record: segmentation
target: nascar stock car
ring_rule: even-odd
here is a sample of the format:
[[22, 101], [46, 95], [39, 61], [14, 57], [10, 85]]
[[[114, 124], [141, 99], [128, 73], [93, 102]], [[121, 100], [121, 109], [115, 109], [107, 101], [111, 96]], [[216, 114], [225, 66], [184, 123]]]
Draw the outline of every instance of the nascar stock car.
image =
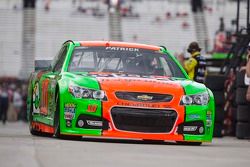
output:
[[187, 74], [177, 60], [163, 47], [132, 43], [104, 41], [66, 41], [63, 45], [58, 54], [52, 61], [49, 68], [33, 72], [30, 77], [28, 92], [28, 115], [31, 135], [48, 135], [58, 137], [73, 136], [77, 137], [88, 136], [127, 139], [154, 140], [170, 140], [182, 143], [195, 144], [199, 145], [203, 142], [211, 142], [213, 133], [214, 119], [215, 112], [214, 99], [212, 92], [202, 84], [190, 80]]

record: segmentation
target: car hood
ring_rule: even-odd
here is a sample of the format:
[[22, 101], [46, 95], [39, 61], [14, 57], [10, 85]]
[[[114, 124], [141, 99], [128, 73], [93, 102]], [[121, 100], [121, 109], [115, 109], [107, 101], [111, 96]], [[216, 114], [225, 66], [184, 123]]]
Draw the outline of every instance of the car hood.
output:
[[68, 73], [66, 78], [70, 77], [72, 81], [80, 86], [91, 88], [97, 88], [99, 84], [99, 88], [107, 92], [123, 91], [136, 92], [141, 92], [162, 93], [166, 93], [174, 95], [180, 94], [180, 92], [184, 92], [181, 94], [185, 94], [185, 90], [189, 88], [188, 95], [191, 92], [196, 93], [200, 93], [206, 91], [206, 87], [202, 84], [186, 79], [182, 79], [166, 77], [145, 76], [131, 75], [106, 74], [92, 73], [94, 74], [87, 73], [81, 74], [77, 73], [77, 74]]

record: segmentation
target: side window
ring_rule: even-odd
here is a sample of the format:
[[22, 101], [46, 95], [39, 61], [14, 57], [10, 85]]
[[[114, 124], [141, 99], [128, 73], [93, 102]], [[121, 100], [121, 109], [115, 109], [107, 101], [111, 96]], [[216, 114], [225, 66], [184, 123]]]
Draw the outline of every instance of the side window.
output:
[[67, 46], [64, 46], [60, 51], [60, 52], [56, 58], [55, 63], [53, 70], [54, 71], [55, 71], [59, 72], [62, 68], [64, 62], [67, 52]]

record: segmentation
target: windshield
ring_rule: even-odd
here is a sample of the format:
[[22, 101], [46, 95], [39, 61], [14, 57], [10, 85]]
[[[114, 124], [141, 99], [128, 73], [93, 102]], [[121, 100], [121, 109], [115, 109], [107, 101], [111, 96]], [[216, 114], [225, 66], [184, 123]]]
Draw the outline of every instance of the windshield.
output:
[[104, 47], [76, 47], [73, 53], [69, 64], [68, 71], [71, 72], [104, 72], [121, 73], [143, 75], [149, 75], [164, 76], [186, 78], [178, 66], [168, 55], [160, 53], [157, 51], [136, 48]]

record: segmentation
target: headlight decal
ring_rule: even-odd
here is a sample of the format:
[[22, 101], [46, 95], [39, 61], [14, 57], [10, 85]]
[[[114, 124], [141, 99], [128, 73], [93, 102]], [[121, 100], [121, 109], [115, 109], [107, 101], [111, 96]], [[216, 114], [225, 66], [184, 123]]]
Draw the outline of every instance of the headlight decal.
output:
[[203, 93], [202, 93], [191, 95], [183, 95], [180, 102], [181, 105], [207, 105], [209, 101], [209, 96], [207, 92]]
[[75, 85], [70, 84], [68, 89], [71, 94], [76, 98], [80, 98], [93, 99], [104, 101], [108, 100], [107, 99], [104, 91], [102, 90], [96, 90], [83, 87]]

